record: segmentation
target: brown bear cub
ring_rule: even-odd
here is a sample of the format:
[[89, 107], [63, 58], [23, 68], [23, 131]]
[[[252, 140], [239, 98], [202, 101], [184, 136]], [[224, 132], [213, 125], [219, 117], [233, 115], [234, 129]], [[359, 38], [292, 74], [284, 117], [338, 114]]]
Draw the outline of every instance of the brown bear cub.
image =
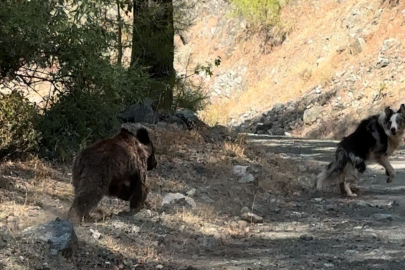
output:
[[145, 202], [148, 192], [148, 186], [146, 180], [146, 171], [151, 170], [157, 166], [154, 147], [147, 130], [141, 127], [134, 132], [122, 127], [118, 134], [111, 138], [104, 139], [89, 146], [78, 154], [74, 162], [72, 173], [74, 192], [74, 199], [71, 207], [68, 213], [68, 218], [80, 219], [89, 217], [89, 212], [100, 202], [104, 195], [117, 197], [126, 201], [130, 201], [130, 210], [141, 207]]

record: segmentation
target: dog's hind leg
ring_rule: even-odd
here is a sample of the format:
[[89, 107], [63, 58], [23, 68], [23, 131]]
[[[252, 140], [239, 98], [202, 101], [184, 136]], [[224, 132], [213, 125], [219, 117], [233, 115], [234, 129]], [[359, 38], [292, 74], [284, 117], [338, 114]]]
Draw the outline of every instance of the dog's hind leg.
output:
[[391, 183], [392, 182], [394, 178], [396, 173], [394, 168], [392, 166], [388, 160], [389, 159], [385, 156], [381, 156], [376, 160], [377, 162], [378, 163], [384, 167], [386, 171], [386, 175], [388, 176], [387, 181], [387, 183]]
[[[357, 197], [357, 194], [353, 192], [353, 191], [350, 186], [350, 181], [351, 179], [346, 178], [346, 177], [345, 173], [342, 173], [339, 177], [339, 185], [340, 191], [343, 196], [353, 197]], [[354, 179], [357, 180], [357, 179], [358, 178]]]

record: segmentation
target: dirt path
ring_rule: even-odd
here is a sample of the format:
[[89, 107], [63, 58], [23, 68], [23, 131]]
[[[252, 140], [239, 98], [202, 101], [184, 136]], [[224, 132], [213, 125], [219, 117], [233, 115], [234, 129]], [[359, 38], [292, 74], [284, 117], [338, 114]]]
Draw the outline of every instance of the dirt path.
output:
[[[173, 269], [185, 270], [220, 269], [224, 270], [273, 269], [295, 270], [300, 269], [363, 269], [372, 270], [405, 269], [405, 195], [405, 175], [404, 148], [390, 159], [398, 174], [393, 183], [387, 185], [384, 170], [377, 165], [370, 165], [359, 186], [361, 190], [359, 197], [354, 199], [342, 198], [337, 190], [319, 194], [295, 188], [292, 195], [283, 195], [276, 189], [263, 189], [252, 183], [240, 183], [234, 178], [232, 169], [234, 165], [248, 165], [257, 170], [255, 159], [260, 153], [260, 159], [268, 160], [274, 158], [266, 170], [288, 171], [290, 165], [295, 179], [308, 178], [331, 160], [336, 145], [336, 141], [312, 140], [250, 135], [246, 138], [251, 143], [249, 160], [236, 158], [239, 150], [228, 160], [220, 160], [226, 155], [223, 146], [204, 142], [184, 145], [161, 154], [159, 168], [149, 174], [156, 181], [159, 188], [154, 189], [154, 196], [163, 196], [172, 191], [190, 195], [198, 205], [195, 209], [185, 208], [180, 204], [161, 207], [157, 200], [156, 207], [144, 209], [138, 214], [119, 214], [129, 206], [118, 199], [105, 198], [97, 207], [106, 213], [115, 213], [104, 220], [84, 225], [74, 225], [80, 244], [72, 259], [67, 260], [51, 257], [39, 250], [48, 250], [32, 241], [25, 241], [6, 231], [1, 231], [7, 221], [4, 217], [14, 214], [22, 229], [23, 224], [41, 224], [66, 211], [71, 201], [70, 175], [42, 168], [43, 181], [36, 180], [38, 166], [26, 164], [4, 166], [0, 192], [3, 219], [0, 218], [0, 251], [3, 247], [7, 252], [0, 252], [0, 269], [64, 269], [68, 270], [111, 269]], [[246, 206], [264, 219], [262, 223], [252, 224], [242, 220], [240, 211]], [[275, 182], [267, 172], [262, 173], [259, 166], [259, 178]], [[281, 163], [280, 157], [295, 161]], [[297, 168], [302, 171], [302, 175], [296, 176]], [[276, 179], [285, 184], [289, 179]], [[99, 232], [101, 236], [95, 238], [94, 231]], [[255, 152], [257, 147], [262, 150], [259, 154]]]
[[[404, 148], [391, 158], [392, 164], [397, 171], [397, 176], [393, 183], [386, 184], [386, 179], [383, 169], [376, 165], [370, 165], [367, 172], [359, 185], [361, 192], [360, 196], [355, 199], [342, 198], [337, 192], [324, 194], [320, 196], [315, 193], [306, 197], [298, 197], [293, 200], [277, 213], [268, 213], [264, 217], [265, 223], [257, 228], [257, 233], [250, 239], [237, 246], [238, 253], [239, 261], [251, 269], [405, 269], [405, 251], [403, 247], [405, 243], [405, 195], [405, 175]], [[315, 161], [321, 165], [330, 162], [336, 141], [326, 141], [283, 138], [250, 135], [249, 140], [252, 144], [267, 148], [269, 152], [282, 153], [287, 157], [300, 160], [304, 157], [303, 162]], [[240, 266], [226, 269], [247, 269]]]

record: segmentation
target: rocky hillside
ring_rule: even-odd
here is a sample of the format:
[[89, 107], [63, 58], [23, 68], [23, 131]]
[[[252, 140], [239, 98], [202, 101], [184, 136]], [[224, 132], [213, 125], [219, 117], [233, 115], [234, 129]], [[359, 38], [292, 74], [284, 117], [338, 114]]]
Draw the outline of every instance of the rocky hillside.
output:
[[232, 8], [228, 1], [216, 0], [214, 1], [197, 1], [192, 11], [193, 25], [189, 30], [176, 37], [177, 56], [176, 68], [180, 73], [184, 71], [186, 60], [190, 59], [195, 64], [214, 60], [218, 55], [223, 59], [220, 67], [216, 68], [211, 78], [205, 78], [209, 91], [211, 104], [201, 114], [204, 120], [210, 124], [220, 123], [237, 127], [242, 130], [279, 135], [290, 134], [295, 136], [314, 137], [339, 137], [349, 129], [361, 118], [378, 111], [385, 105], [396, 107], [405, 100], [404, 62], [405, 56], [405, 2], [386, 0], [371, 1], [359, 0], [317, 0], [311, 1], [297, 0], [291, 1], [283, 7], [281, 14], [281, 27], [278, 33], [258, 33], [242, 18], [235, 18], [230, 15]]

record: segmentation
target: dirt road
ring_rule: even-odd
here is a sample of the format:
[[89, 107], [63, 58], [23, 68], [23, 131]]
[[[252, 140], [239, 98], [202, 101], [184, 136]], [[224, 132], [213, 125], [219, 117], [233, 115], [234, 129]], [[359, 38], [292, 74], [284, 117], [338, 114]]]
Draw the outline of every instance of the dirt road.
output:
[[[253, 238], [239, 243], [235, 248], [235, 255], [234, 259], [250, 269], [405, 269], [405, 225], [405, 168], [404, 149], [400, 149], [391, 159], [393, 167], [397, 170], [397, 175], [393, 183], [386, 185], [386, 177], [383, 169], [376, 165], [370, 165], [359, 186], [361, 190], [360, 197], [353, 199], [342, 198], [337, 192], [332, 193], [314, 194], [293, 199], [288, 205], [277, 213], [268, 213], [264, 217], [265, 223], [257, 228], [257, 232]], [[259, 136], [252, 135], [248, 137], [251, 143], [265, 147], [272, 152], [284, 153], [288, 158], [310, 161], [315, 161], [321, 165], [325, 164], [331, 160], [336, 142], [332, 141], [325, 141]], [[246, 269], [239, 264], [239, 268], [225, 268], [227, 269]]]
[[[239, 149], [203, 142], [189, 144], [160, 154], [159, 167], [149, 176], [157, 182], [157, 187], [153, 191], [157, 197], [176, 192], [190, 195], [198, 205], [195, 209], [185, 208], [182, 203], [164, 208], [159, 204], [136, 214], [118, 214], [128, 208], [121, 200], [105, 198], [97, 207], [105, 213], [114, 213], [105, 220], [74, 226], [80, 243], [72, 259], [66, 260], [46, 255], [46, 243], [37, 246], [35, 239], [28, 241], [18, 237], [18, 232], [0, 231], [0, 247], [6, 251], [0, 253], [0, 269], [83, 269], [178, 269], [182, 270], [221, 269], [235, 270], [256, 269], [329, 269], [372, 270], [405, 269], [405, 171], [404, 148], [390, 159], [398, 174], [392, 183], [387, 185], [384, 170], [377, 165], [370, 165], [359, 186], [361, 190], [359, 197], [352, 199], [342, 197], [337, 190], [318, 194], [299, 188], [292, 194], [284, 195], [276, 189], [265, 190], [253, 183], [241, 183], [234, 177], [232, 169], [235, 164], [248, 165], [255, 169], [256, 147], [261, 150], [260, 162], [275, 157], [266, 169], [285, 171], [294, 165], [294, 179], [308, 179], [311, 174], [319, 172], [321, 166], [330, 162], [337, 142], [250, 135], [247, 139], [253, 149], [248, 160], [238, 159]], [[29, 225], [41, 224], [66, 211], [71, 203], [71, 187], [69, 174], [42, 168], [43, 180], [37, 179], [39, 165], [11, 163], [3, 165], [1, 182], [5, 188], [0, 189], [3, 222], [13, 213], [13, 220], [18, 220], [22, 230], [24, 221]], [[246, 206], [263, 219], [262, 223], [252, 224], [241, 219], [241, 211]], [[276, 181], [266, 172], [259, 175], [263, 180]], [[280, 167], [280, 157], [295, 162], [284, 162]], [[296, 164], [301, 174], [298, 178]], [[160, 143], [164, 146], [177, 144]], [[230, 159], [220, 159], [227, 155]], [[96, 238], [94, 231], [100, 232]]]

